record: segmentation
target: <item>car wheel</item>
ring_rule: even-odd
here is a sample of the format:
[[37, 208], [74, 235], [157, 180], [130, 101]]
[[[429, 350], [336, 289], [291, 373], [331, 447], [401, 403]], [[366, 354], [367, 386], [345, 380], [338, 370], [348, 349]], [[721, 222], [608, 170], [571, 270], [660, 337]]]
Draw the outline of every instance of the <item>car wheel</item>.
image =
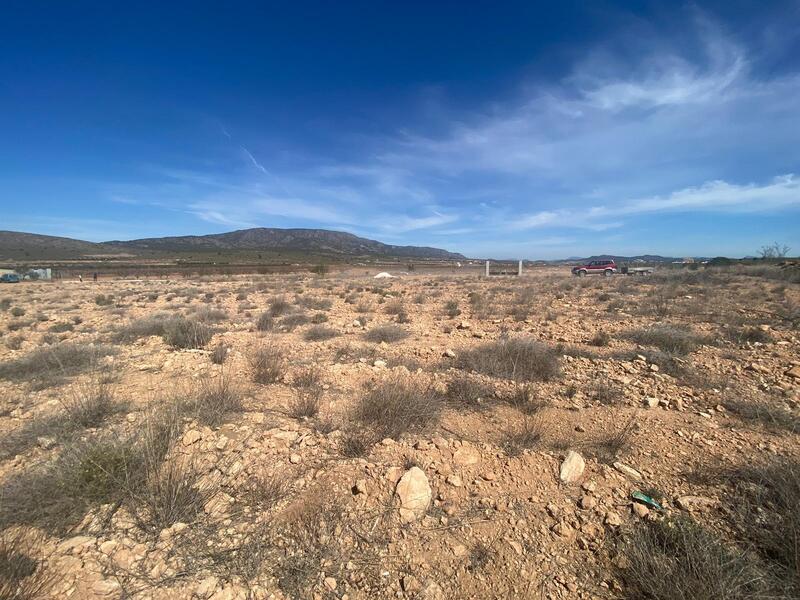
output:
[[604, 276], [608, 277], [612, 275], [613, 273], [614, 272], [610, 269], [606, 269], [604, 272]]
[[586, 275], [587, 273], [588, 272], [584, 270], [580, 270], [577, 272], [577, 276], [582, 277]]

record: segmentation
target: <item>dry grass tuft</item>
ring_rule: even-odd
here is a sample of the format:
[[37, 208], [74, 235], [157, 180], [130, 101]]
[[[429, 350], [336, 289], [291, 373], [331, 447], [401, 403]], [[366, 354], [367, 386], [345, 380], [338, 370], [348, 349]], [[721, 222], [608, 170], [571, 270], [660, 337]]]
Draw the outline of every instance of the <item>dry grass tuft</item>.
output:
[[530, 338], [506, 338], [486, 343], [462, 353], [459, 357], [457, 363], [460, 368], [474, 371], [488, 375], [520, 381], [549, 381], [559, 376], [561, 371], [558, 356], [555, 351], [546, 345]]
[[281, 349], [273, 344], [265, 344], [255, 349], [250, 355], [249, 360], [249, 365], [253, 381], [263, 385], [277, 382], [282, 379], [285, 373], [285, 363]]
[[654, 600], [750, 600], [782, 597], [771, 595], [772, 590], [763, 572], [747, 553], [726, 544], [711, 532], [701, 527], [687, 517], [640, 522], [626, 537], [619, 550], [625, 558], [625, 567], [621, 572], [625, 585], [625, 597], [631, 600], [646, 598]]
[[404, 433], [411, 431], [423, 431], [438, 421], [443, 407], [442, 400], [428, 387], [423, 386], [413, 378], [394, 377], [377, 385], [361, 396], [352, 414], [353, 420], [372, 430], [381, 438], [399, 439]]
[[373, 328], [364, 334], [364, 340], [375, 343], [393, 343], [405, 339], [410, 334], [404, 329], [395, 325], [381, 325]]
[[47, 596], [56, 580], [56, 574], [47, 570], [45, 561], [42, 556], [44, 541], [43, 537], [30, 531], [15, 530], [3, 532], [0, 536], [0, 600], [36, 600]]

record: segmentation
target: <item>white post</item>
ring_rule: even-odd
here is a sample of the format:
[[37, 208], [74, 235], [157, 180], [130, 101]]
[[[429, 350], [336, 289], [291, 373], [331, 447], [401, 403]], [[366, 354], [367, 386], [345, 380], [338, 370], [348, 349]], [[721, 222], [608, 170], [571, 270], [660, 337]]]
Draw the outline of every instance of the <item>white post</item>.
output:
[[518, 271], [517, 275], [520, 276], [522, 275], [523, 261], [521, 260], [519, 260], [518, 265]]
[[488, 279], [490, 272], [490, 262], [491, 261], [487, 260], [485, 266], [485, 275]]

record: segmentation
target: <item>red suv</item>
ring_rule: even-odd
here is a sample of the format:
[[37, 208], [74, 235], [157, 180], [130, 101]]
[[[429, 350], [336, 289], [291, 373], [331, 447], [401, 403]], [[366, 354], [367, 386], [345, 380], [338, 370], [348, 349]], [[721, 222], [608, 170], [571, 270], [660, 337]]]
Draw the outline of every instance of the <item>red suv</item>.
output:
[[601, 274], [605, 276], [609, 276], [617, 272], [617, 266], [613, 260], [594, 260], [582, 265], [576, 266], [572, 268], [573, 275], [579, 276], [583, 276], [591, 274]]

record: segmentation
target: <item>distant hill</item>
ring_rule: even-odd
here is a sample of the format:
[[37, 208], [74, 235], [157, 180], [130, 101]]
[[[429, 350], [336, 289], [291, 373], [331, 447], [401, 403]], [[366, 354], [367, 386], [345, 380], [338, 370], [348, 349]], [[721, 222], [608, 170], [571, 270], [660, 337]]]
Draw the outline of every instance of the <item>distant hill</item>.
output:
[[[642, 262], [647, 263], [670, 263], [683, 259], [681, 258], [668, 257], [657, 255], [642, 255], [630, 256], [608, 255], [595, 255], [583, 258], [572, 257], [565, 259], [561, 262], [587, 262], [597, 260], [613, 260], [620, 263]], [[694, 260], [702, 260], [698, 258]]]
[[34, 260], [52, 260], [82, 258], [100, 255], [121, 255], [125, 253], [122, 249], [91, 242], [62, 237], [10, 231], [0, 231], [0, 260], [18, 260], [23, 261]]
[[0, 231], [0, 260], [60, 260], [78, 259], [101, 255], [145, 255], [152, 256], [191, 253], [216, 252], [234, 253], [238, 251], [303, 254], [335, 258], [379, 257], [450, 260], [463, 260], [463, 255], [432, 247], [404, 246], [391, 245], [359, 237], [349, 233], [318, 229], [293, 229], [255, 228], [211, 235], [155, 238], [97, 243], [58, 237], [18, 232]]
[[432, 247], [403, 246], [391, 245], [353, 235], [349, 233], [320, 229], [298, 229], [254, 228], [219, 234], [141, 239], [128, 241], [110, 241], [107, 245], [130, 250], [155, 250], [171, 252], [234, 250], [264, 250], [294, 252], [303, 252], [326, 255], [357, 256], [381, 256], [438, 259], [465, 259], [463, 255]]

